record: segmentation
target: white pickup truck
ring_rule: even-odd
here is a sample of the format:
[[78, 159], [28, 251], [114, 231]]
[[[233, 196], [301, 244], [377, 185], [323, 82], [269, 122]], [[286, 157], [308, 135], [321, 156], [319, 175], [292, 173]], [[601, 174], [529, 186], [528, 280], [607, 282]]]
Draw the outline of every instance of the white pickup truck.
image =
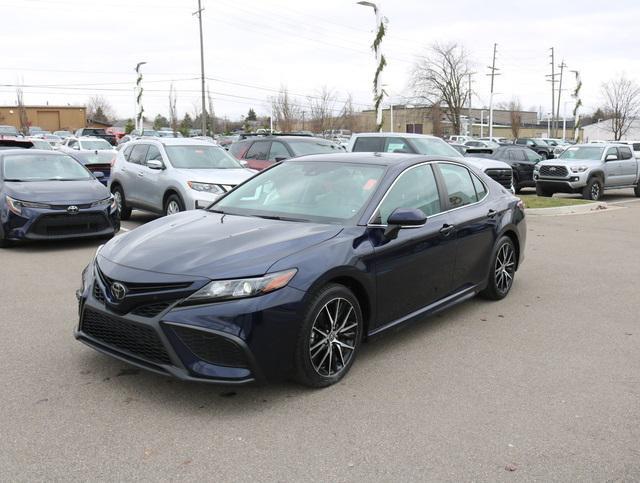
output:
[[584, 199], [593, 200], [599, 200], [605, 190], [628, 188], [633, 189], [636, 196], [640, 198], [640, 162], [634, 155], [631, 146], [619, 143], [593, 144], [574, 145], [567, 149], [556, 159], [540, 162], [535, 166], [533, 175], [536, 186], [537, 195], [548, 197], [558, 192], [567, 193], [581, 193]]

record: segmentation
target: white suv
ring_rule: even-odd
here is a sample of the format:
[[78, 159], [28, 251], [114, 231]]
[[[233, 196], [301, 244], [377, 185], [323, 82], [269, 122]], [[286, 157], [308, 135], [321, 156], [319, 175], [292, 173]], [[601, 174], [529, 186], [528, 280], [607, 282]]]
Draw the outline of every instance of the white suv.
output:
[[223, 194], [252, 176], [256, 172], [247, 169], [220, 147], [206, 141], [176, 138], [143, 138], [130, 142], [118, 152], [111, 174], [109, 189], [113, 194], [120, 209], [121, 219], [128, 219], [133, 208], [170, 215], [181, 211], [206, 207]]

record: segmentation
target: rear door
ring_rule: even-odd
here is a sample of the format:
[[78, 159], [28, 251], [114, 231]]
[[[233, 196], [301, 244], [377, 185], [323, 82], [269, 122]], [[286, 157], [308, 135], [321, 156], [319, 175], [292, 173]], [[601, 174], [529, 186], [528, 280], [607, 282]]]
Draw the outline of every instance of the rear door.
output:
[[385, 227], [389, 216], [396, 208], [417, 208], [422, 210], [427, 217], [425, 225], [415, 228], [405, 228], [400, 230], [396, 239], [389, 240], [374, 235], [375, 268], [377, 287], [378, 327], [388, 325], [401, 318], [447, 296], [451, 290], [452, 273], [455, 265], [455, 237], [449, 230], [443, 233], [446, 215], [438, 216], [442, 209], [439, 191], [431, 164], [424, 164], [411, 167], [400, 174], [383, 199], [371, 220], [370, 226]]
[[[605, 184], [606, 187], [612, 187], [624, 185], [623, 162], [620, 158], [617, 147], [610, 147], [605, 151], [604, 158]], [[610, 156], [614, 157], [612, 160], [606, 160]]]
[[447, 215], [450, 219], [449, 223], [455, 225], [456, 255], [456, 261], [452, 278], [452, 291], [458, 291], [482, 283], [486, 278], [497, 231], [497, 221], [502, 214], [490, 199], [488, 195], [488, 187], [474, 174], [466, 167], [451, 163], [441, 162], [436, 165], [446, 191], [447, 208], [452, 211]]
[[619, 146], [618, 150], [621, 167], [621, 172], [620, 185], [632, 185], [636, 183], [637, 169], [637, 162], [630, 146]]
[[247, 151], [244, 158], [251, 169], [262, 170], [274, 164], [268, 160], [271, 143], [272, 141], [256, 140]]

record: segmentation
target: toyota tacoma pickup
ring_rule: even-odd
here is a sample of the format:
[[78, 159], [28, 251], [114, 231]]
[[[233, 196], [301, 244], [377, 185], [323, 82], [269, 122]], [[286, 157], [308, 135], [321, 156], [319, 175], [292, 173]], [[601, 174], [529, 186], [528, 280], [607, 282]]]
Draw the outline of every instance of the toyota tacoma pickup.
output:
[[557, 159], [543, 161], [536, 164], [533, 175], [536, 186], [536, 192], [538, 196], [550, 197], [555, 193], [580, 193], [586, 200], [599, 200], [605, 190], [613, 189], [630, 188], [634, 190], [636, 196], [640, 198], [640, 172], [639, 161], [635, 157], [630, 146], [618, 144], [580, 144], [568, 148]]

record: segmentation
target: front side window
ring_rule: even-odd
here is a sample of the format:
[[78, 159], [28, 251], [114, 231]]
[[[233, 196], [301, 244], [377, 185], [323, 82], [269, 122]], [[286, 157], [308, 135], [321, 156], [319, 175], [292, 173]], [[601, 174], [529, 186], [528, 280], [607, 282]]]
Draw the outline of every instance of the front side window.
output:
[[144, 164], [146, 158], [146, 154], [148, 149], [148, 145], [144, 144], [136, 144], [133, 148], [130, 154], [128, 161], [135, 164]]
[[286, 161], [252, 178], [212, 205], [211, 210], [236, 215], [289, 219], [297, 221], [310, 221], [328, 223], [343, 223], [354, 220], [366, 205], [371, 196], [375, 191], [386, 168], [382, 166], [354, 163], [341, 163], [328, 160], [324, 161]]
[[540, 161], [542, 159], [540, 155], [531, 150], [525, 150], [523, 152], [529, 162], [530, 161], [536, 163]]
[[408, 144], [405, 139], [397, 137], [390, 137], [392, 138], [387, 138], [385, 152], [392, 153], [411, 153], [413, 152], [411, 148]]
[[353, 152], [382, 152], [384, 148], [385, 138], [381, 137], [358, 137], [355, 142], [353, 148]]
[[435, 178], [431, 165], [425, 164], [405, 170], [397, 179], [385, 196], [378, 209], [372, 219], [372, 223], [378, 225], [386, 225], [389, 217], [393, 211], [399, 208], [412, 208], [419, 209], [428, 217], [440, 212], [440, 201]]
[[18, 154], [14, 155], [9, 155], [4, 157], [3, 173], [5, 181], [63, 181], [88, 180], [93, 178], [89, 171], [83, 166], [70, 156], [61, 154]]
[[440, 163], [439, 167], [443, 177], [447, 191], [449, 204], [453, 208], [457, 208], [477, 202], [478, 198], [471, 175], [468, 169], [462, 166], [445, 163]]
[[146, 156], [146, 161], [153, 160], [163, 161], [162, 160], [162, 156], [158, 147], [154, 145], [150, 145]]
[[164, 147], [169, 161], [174, 168], [183, 169], [238, 169], [242, 167], [228, 152], [218, 146], [208, 145], [170, 145]]
[[617, 149], [612, 147], [608, 149], [605, 156], [605, 160], [610, 156], [615, 156], [616, 161], [618, 158], [618, 156]]
[[256, 141], [252, 145], [247, 152], [245, 159], [250, 160], [267, 160], [270, 145], [270, 141]]
[[290, 155], [283, 143], [274, 141], [271, 145], [269, 157], [269, 161], [273, 161], [285, 159], [290, 157]]

